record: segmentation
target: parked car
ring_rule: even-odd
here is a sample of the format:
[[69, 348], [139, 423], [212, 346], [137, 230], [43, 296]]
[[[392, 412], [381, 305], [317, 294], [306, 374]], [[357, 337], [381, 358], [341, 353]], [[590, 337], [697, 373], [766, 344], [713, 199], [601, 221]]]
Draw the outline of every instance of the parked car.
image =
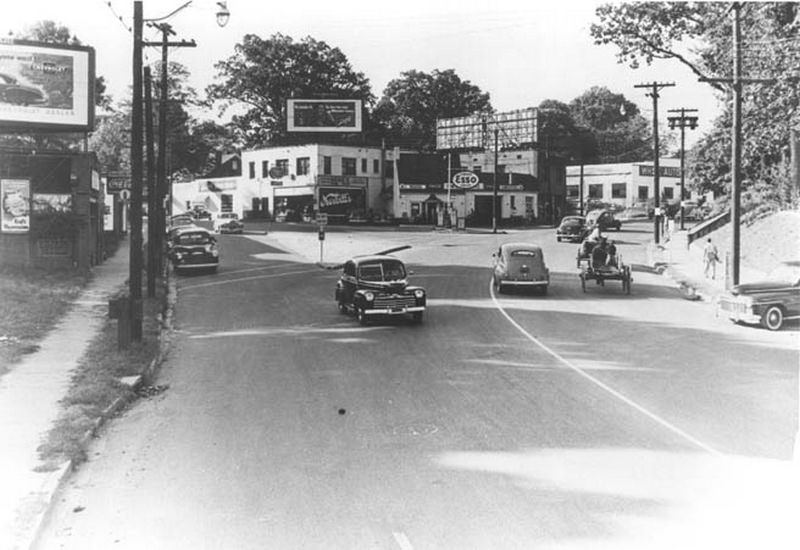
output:
[[171, 217], [169, 223], [171, 228], [174, 228], [183, 226], [194, 225], [194, 217], [188, 213], [176, 215]]
[[648, 208], [645, 206], [631, 206], [622, 211], [619, 215], [619, 219], [622, 221], [635, 221], [648, 220], [652, 218]]
[[369, 320], [378, 316], [393, 316], [410, 314], [414, 322], [421, 323], [426, 306], [427, 295], [423, 287], [408, 285], [407, 277], [410, 273], [400, 259], [390, 255], [367, 255], [355, 257], [345, 262], [341, 276], [335, 287], [335, 297], [340, 313], [354, 313], [362, 325], [368, 324]]
[[501, 294], [508, 288], [535, 288], [543, 295], [547, 293], [549, 282], [549, 270], [546, 265], [541, 247], [533, 244], [516, 242], [518, 243], [504, 243], [493, 255], [493, 284], [496, 291]]
[[581, 242], [588, 235], [588, 231], [585, 218], [581, 216], [567, 216], [562, 219], [560, 224], [556, 231], [557, 242], [561, 242], [562, 240], [570, 242]]
[[597, 209], [589, 212], [586, 217], [586, 222], [587, 230], [591, 232], [595, 226], [599, 226], [601, 231], [608, 231], [609, 229], [620, 230], [621, 224], [620, 220], [616, 219], [614, 212], [608, 209]]
[[220, 213], [214, 221], [214, 231], [221, 233], [231, 233], [242, 234], [244, 230], [244, 223], [239, 220], [238, 214], [230, 212], [223, 213]]
[[735, 322], [758, 324], [771, 331], [776, 331], [781, 329], [786, 320], [800, 318], [800, 260], [784, 262], [769, 274], [765, 280], [737, 285], [730, 292], [721, 296], [718, 303], [718, 314], [726, 316]]
[[0, 102], [18, 105], [33, 105], [45, 103], [46, 99], [44, 93], [39, 89], [34, 87], [20, 84], [15, 77], [4, 73], [0, 73]]
[[195, 226], [188, 226], [180, 228], [176, 228], [170, 240], [169, 256], [177, 273], [186, 270], [205, 270], [216, 271], [219, 264], [219, 252], [216, 239], [210, 231], [204, 228]]

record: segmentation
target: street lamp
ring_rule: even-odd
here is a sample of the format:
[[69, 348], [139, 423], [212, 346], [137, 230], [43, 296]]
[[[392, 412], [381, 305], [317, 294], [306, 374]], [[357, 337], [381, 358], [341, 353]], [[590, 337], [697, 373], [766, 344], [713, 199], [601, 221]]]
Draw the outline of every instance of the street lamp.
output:
[[228, 22], [230, 17], [230, 13], [227, 7], [227, 2], [223, 1], [218, 1], [217, 4], [219, 8], [216, 14], [216, 18], [217, 24], [221, 27], [225, 27]]

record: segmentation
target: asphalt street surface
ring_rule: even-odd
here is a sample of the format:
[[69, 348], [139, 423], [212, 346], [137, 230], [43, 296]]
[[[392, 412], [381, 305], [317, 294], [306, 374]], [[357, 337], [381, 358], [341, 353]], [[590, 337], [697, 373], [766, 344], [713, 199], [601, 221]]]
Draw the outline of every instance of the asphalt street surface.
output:
[[[410, 244], [397, 254], [415, 271], [411, 281], [428, 289], [429, 307], [422, 325], [395, 318], [362, 328], [354, 318], [339, 313], [332, 295], [339, 271], [324, 269], [276, 247], [275, 236], [221, 236], [222, 263], [218, 273], [180, 276], [174, 340], [158, 381], [167, 391], [138, 403], [107, 427], [84, 464], [60, 493], [37, 548], [433, 549], [586, 548], [777, 548], [788, 540], [778, 473], [791, 454], [797, 423], [797, 327], [774, 333], [717, 319], [710, 305], [685, 300], [664, 278], [646, 271], [643, 243], [649, 238], [647, 224], [612, 234], [624, 259], [635, 267], [632, 294], [625, 295], [618, 281], [581, 290], [575, 263], [576, 244], [556, 243], [552, 228], [506, 234], [408, 233], [329, 233], [328, 240], [347, 239], [355, 254]], [[552, 278], [549, 294], [495, 294], [490, 283], [491, 253], [503, 242], [523, 239], [542, 243]]]

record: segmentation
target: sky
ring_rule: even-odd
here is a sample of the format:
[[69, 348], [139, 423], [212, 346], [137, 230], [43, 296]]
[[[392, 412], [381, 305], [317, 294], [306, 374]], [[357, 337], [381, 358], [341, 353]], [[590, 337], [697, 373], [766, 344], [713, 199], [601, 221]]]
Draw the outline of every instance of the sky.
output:
[[[702, 83], [677, 61], [659, 61], [635, 70], [617, 62], [615, 46], [594, 44], [589, 32], [599, 2], [588, 0], [535, 1], [531, 0], [410, 0], [387, 2], [376, 0], [294, 0], [286, 3], [263, 0], [226, 0], [231, 16], [228, 25], [221, 29], [215, 21], [216, 0], [194, 0], [167, 20], [177, 33], [170, 40], [195, 40], [197, 48], [170, 48], [170, 60], [182, 63], [191, 72], [190, 83], [200, 94], [215, 78], [214, 64], [231, 56], [246, 33], [267, 38], [277, 32], [299, 40], [307, 35], [339, 48], [348, 58], [353, 68], [368, 77], [374, 94], [379, 98], [389, 81], [412, 69], [423, 71], [454, 69], [458, 76], [489, 93], [493, 107], [500, 112], [536, 106], [548, 98], [567, 103], [593, 86], [603, 86], [637, 104], [647, 120], [652, 119], [652, 99], [634, 85], [656, 81], [676, 84], [660, 91], [658, 114], [663, 126], [669, 109], [698, 108], [699, 128], [686, 134], [687, 147], [711, 127], [711, 123], [720, 111], [719, 101], [708, 84]], [[104, 77], [114, 101], [129, 98], [132, 75], [132, 0], [18, 0], [6, 4], [0, 26], [0, 36], [17, 34], [45, 19], [64, 25], [85, 44], [96, 49], [97, 74]], [[143, 6], [144, 19], [160, 19], [186, 4], [187, 0], [145, 0]], [[160, 60], [160, 48], [145, 48], [145, 63]], [[145, 25], [144, 40], [160, 41], [160, 33]], [[193, 113], [198, 119], [216, 119], [216, 112]]]

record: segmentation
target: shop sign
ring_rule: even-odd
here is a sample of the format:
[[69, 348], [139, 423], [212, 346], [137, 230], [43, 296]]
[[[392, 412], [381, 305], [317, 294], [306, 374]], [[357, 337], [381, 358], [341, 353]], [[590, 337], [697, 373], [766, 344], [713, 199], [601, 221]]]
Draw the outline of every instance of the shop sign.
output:
[[20, 180], [9, 179], [5, 180], [0, 180], [0, 231], [7, 233], [24, 233], [29, 231], [30, 227], [30, 182], [27, 180]]
[[473, 188], [478, 185], [479, 181], [479, 177], [472, 172], [460, 172], [455, 174], [452, 178], [452, 182], [456, 187], [464, 189], [469, 189]]
[[364, 189], [360, 188], [327, 188], [321, 187], [319, 190], [319, 197], [318, 204], [320, 212], [328, 214], [337, 215], [347, 214], [351, 210], [364, 208]]

